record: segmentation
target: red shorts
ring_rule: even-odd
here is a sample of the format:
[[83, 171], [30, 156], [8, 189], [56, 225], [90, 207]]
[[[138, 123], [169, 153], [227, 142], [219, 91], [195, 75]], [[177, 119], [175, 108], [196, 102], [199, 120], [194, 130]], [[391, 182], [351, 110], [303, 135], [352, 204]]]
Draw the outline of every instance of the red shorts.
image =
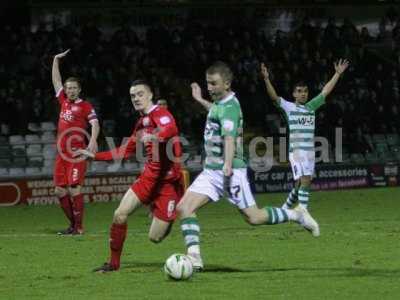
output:
[[132, 185], [131, 188], [135, 193], [143, 204], [149, 205], [154, 216], [166, 222], [174, 221], [176, 218], [176, 207], [183, 195], [184, 191], [184, 187], [181, 180], [173, 181], [157, 181], [150, 177], [141, 175], [137, 179]]
[[70, 162], [64, 159], [58, 154], [55, 161], [54, 172], [53, 178], [55, 186], [66, 186], [83, 185], [84, 180], [87, 166], [86, 160], [78, 162]]

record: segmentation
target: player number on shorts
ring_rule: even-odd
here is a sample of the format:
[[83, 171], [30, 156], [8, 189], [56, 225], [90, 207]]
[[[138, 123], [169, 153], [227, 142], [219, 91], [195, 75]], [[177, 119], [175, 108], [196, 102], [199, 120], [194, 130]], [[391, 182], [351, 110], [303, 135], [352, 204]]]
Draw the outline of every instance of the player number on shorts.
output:
[[234, 198], [238, 198], [240, 191], [240, 186], [238, 185], [234, 185], [236, 186], [232, 186], [231, 189], [231, 195], [235, 196], [234, 197]]

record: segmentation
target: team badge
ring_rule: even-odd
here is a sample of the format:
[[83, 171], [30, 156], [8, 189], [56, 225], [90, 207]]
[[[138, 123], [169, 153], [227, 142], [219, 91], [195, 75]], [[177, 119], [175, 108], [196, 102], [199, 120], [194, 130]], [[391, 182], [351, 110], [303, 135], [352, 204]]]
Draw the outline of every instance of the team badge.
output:
[[150, 121], [149, 117], [145, 117], [144, 119], [143, 117], [143, 126], [149, 126], [150, 122]]

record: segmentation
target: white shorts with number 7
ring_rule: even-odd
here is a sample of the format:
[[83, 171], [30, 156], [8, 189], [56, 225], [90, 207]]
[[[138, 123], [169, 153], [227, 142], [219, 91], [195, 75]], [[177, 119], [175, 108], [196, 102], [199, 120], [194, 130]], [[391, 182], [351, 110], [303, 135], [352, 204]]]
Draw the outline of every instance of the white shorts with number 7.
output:
[[[204, 169], [189, 187], [188, 190], [190, 191], [208, 196], [212, 201], [216, 202], [224, 195], [223, 184], [223, 178], [224, 178], [222, 170], [218, 170]], [[230, 180], [230, 195], [228, 198], [229, 202], [235, 205], [240, 209], [244, 209], [256, 204], [251, 190], [247, 176], [247, 169], [242, 168], [240, 169], [233, 169], [233, 174]]]

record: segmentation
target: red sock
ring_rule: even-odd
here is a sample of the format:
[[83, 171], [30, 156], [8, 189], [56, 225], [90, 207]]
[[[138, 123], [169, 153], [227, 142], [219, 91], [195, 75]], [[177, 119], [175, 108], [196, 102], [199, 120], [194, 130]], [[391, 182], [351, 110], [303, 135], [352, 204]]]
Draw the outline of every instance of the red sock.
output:
[[69, 195], [66, 195], [60, 198], [59, 197], [59, 202], [62, 209], [63, 209], [64, 213], [70, 222], [70, 227], [73, 227], [74, 225], [74, 220], [73, 215], [72, 204]]
[[74, 226], [74, 230], [77, 231], [82, 231], [83, 229], [82, 223], [84, 211], [84, 207], [83, 194], [80, 194], [73, 197], [72, 198], [72, 202], [73, 202], [72, 206], [73, 212]]
[[115, 269], [119, 269], [120, 265], [120, 259], [123, 247], [124, 242], [126, 237], [127, 229], [127, 224], [119, 224], [113, 223], [110, 230], [110, 246], [111, 254], [110, 263]]

